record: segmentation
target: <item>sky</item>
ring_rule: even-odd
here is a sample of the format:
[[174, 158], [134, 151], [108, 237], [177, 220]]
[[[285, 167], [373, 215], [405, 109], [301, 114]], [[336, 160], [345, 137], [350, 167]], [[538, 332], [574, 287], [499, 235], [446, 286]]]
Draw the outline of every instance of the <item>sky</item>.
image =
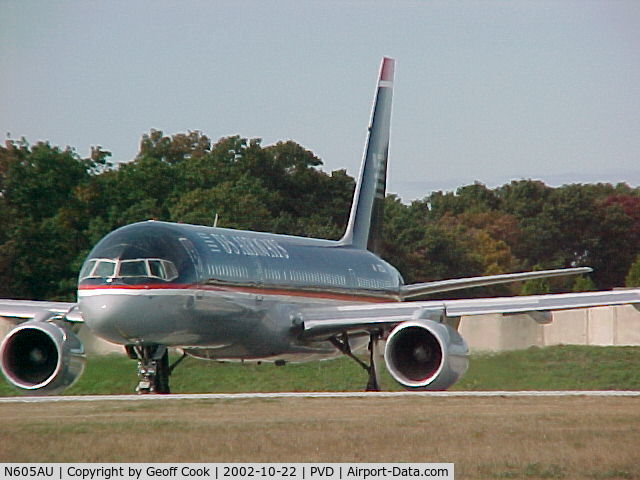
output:
[[539, 179], [552, 186], [568, 183], [619, 182], [640, 186], [640, 4], [637, 0], [565, 1], [436, 1], [184, 0], [178, 1], [0, 0], [0, 133], [2, 140], [26, 138], [31, 144], [43, 140], [87, 156], [92, 145], [111, 151], [114, 163], [133, 160], [143, 134], [155, 129], [171, 135], [197, 129], [214, 141], [230, 135], [262, 139], [263, 146], [291, 138], [323, 160], [325, 171], [341, 169], [356, 177], [362, 156], [380, 61], [386, 55], [396, 59], [388, 190], [407, 202], [424, 197], [434, 190], [449, 190], [478, 181], [493, 187], [522, 178]]

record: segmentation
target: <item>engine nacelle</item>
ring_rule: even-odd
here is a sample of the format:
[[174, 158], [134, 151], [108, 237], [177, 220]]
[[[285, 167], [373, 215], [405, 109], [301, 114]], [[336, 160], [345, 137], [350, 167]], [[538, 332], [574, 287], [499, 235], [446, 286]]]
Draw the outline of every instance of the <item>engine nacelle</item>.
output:
[[407, 389], [432, 390], [445, 390], [456, 382], [464, 373], [468, 366], [468, 348], [464, 340], [455, 329], [447, 325], [430, 320], [417, 320], [401, 323], [392, 331], [387, 340], [385, 351], [385, 361], [387, 369], [393, 378]]
[[19, 325], [10, 331], [0, 346], [0, 367], [8, 382], [14, 386], [34, 394], [55, 394], [72, 385], [82, 374], [85, 364], [84, 348], [79, 338], [69, 330], [53, 323], [32, 320]]

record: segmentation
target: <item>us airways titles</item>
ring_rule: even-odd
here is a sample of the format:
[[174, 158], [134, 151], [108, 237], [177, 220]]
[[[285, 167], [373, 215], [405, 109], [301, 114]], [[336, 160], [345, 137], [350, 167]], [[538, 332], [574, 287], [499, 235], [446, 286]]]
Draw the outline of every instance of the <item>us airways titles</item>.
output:
[[272, 239], [266, 239], [254, 238], [238, 235], [229, 235], [217, 234], [199, 233], [199, 235], [214, 253], [223, 253], [237, 255], [256, 256], [274, 258], [289, 258], [289, 253], [281, 244]]

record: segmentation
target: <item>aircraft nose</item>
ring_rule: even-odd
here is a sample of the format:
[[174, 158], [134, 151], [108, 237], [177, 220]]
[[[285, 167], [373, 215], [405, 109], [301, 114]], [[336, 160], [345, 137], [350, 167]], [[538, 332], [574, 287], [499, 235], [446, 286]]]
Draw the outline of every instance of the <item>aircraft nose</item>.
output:
[[116, 298], [110, 295], [93, 295], [88, 292], [79, 292], [79, 307], [86, 325], [95, 334], [109, 341], [116, 343], [129, 343], [126, 335], [119, 326], [119, 320], [126, 311], [127, 307], [125, 298]]
[[184, 330], [193, 316], [194, 302], [192, 294], [187, 289], [119, 288], [79, 289], [79, 308], [88, 327], [97, 335], [111, 342], [125, 345], [140, 342], [167, 344], [175, 340], [175, 335], [185, 335]]

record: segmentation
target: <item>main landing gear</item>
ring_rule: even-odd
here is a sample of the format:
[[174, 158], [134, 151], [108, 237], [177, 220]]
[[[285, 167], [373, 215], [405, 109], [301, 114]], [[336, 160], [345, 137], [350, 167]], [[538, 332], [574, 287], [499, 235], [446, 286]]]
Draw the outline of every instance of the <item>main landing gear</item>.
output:
[[130, 358], [138, 360], [138, 374], [139, 382], [135, 392], [142, 394], [151, 393], [166, 394], [170, 393], [169, 377], [175, 368], [186, 356], [184, 353], [175, 363], [169, 366], [169, 357], [167, 347], [162, 345], [129, 345], [125, 347]]
[[367, 391], [380, 391], [380, 386], [378, 381], [375, 360], [378, 341], [381, 336], [381, 332], [377, 331], [369, 332], [369, 364], [366, 363], [352, 353], [348, 336], [346, 332], [339, 335], [331, 337], [329, 340], [340, 352], [352, 359], [366, 371], [368, 375], [368, 380], [365, 389]]

